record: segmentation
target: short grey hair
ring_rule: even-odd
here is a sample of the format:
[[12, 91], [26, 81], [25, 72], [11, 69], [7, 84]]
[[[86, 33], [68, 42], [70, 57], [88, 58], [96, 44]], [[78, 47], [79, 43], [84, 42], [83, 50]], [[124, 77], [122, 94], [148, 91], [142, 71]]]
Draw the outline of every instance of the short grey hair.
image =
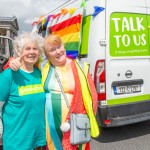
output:
[[30, 42], [35, 42], [37, 45], [40, 55], [42, 55], [44, 51], [44, 38], [36, 33], [23, 33], [18, 36], [16, 37], [15, 38], [13, 43], [14, 45], [13, 44], [14, 48], [14, 55], [16, 56], [20, 56], [22, 54], [23, 50], [27, 43], [28, 44]]

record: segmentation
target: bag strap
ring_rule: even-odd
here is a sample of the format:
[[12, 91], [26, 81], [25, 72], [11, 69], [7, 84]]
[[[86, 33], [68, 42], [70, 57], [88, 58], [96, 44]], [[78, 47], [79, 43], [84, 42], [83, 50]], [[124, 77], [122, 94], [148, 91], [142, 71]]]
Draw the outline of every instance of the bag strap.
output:
[[57, 81], [59, 85], [62, 92], [64, 98], [67, 106], [71, 114], [71, 107], [70, 107], [68, 99], [65, 93], [61, 82], [58, 74], [55, 67], [54, 68], [54, 74]]

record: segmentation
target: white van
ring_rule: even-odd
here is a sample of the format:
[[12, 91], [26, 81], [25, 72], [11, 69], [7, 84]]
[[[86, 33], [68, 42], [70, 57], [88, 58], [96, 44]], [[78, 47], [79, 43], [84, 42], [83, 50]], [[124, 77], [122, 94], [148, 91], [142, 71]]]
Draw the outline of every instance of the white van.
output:
[[85, 4], [81, 4], [81, 0], [71, 0], [47, 14], [44, 18], [56, 14], [54, 18], [49, 20], [45, 28], [40, 21], [34, 28], [33, 32], [35, 31], [43, 35], [47, 34], [47, 33], [51, 27], [64, 21], [69, 18], [73, 17], [69, 14], [63, 15], [60, 13], [63, 8], [69, 9], [76, 8], [76, 11], [74, 15], [80, 14], [82, 15], [81, 34], [78, 55], [79, 60], [86, 61], [90, 64], [90, 71], [93, 77], [95, 85], [97, 90], [99, 103], [98, 108], [97, 118], [100, 126], [104, 127], [108, 127], [124, 125], [143, 121], [150, 120], [150, 0], [135, 0], [137, 1], [129, 0], [87, 0]]

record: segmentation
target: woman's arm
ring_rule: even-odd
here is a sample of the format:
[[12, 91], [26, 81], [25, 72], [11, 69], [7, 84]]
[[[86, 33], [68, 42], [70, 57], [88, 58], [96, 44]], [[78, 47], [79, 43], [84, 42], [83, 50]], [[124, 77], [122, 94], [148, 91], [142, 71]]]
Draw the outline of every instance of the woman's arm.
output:
[[3, 68], [5, 70], [8, 68], [10, 68], [14, 71], [16, 71], [20, 68], [21, 64], [21, 62], [22, 56], [20, 57], [13, 57], [9, 58], [8, 62], [6, 64]]
[[[11, 57], [4, 67], [3, 68], [4, 70], [8, 68], [10, 68], [14, 71], [16, 71], [20, 68], [21, 64], [21, 62], [23, 55], [19, 56], [21, 57]], [[35, 67], [36, 67], [41, 70], [43, 65], [47, 63], [48, 60], [47, 59], [45, 56], [41, 56], [38, 61], [35, 65]]]
[[8, 62], [4, 65], [3, 70], [7, 70], [5, 69], [10, 68], [9, 64], [11, 60], [15, 58], [16, 57], [13, 57], [9, 58]]

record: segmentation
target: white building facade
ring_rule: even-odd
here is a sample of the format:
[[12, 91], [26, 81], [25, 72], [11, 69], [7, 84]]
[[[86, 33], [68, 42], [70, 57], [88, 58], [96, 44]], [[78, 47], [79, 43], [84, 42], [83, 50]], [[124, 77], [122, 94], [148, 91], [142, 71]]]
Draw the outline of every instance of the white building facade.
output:
[[17, 36], [19, 28], [17, 18], [15, 16], [11, 17], [1, 17], [0, 15], [0, 35], [5, 36], [7, 36], [13, 39], [16, 35]]

